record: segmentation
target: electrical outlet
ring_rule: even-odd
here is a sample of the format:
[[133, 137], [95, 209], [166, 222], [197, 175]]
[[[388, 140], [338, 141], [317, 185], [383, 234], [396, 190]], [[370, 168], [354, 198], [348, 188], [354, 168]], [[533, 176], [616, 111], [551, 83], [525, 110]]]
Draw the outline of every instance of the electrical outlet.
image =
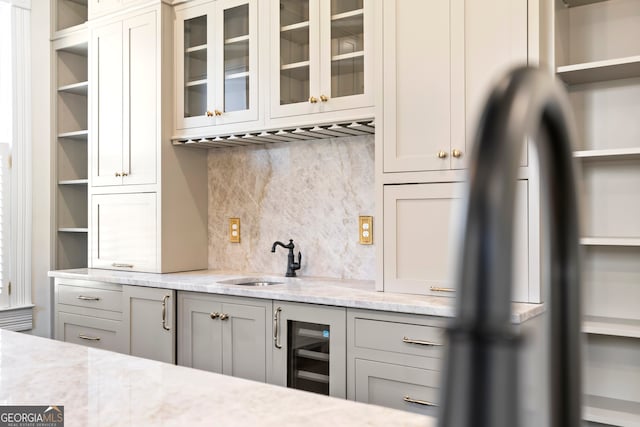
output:
[[240, 219], [238, 218], [230, 218], [229, 221], [229, 241], [232, 243], [240, 243]]
[[373, 216], [359, 216], [359, 243], [363, 245], [373, 245]]

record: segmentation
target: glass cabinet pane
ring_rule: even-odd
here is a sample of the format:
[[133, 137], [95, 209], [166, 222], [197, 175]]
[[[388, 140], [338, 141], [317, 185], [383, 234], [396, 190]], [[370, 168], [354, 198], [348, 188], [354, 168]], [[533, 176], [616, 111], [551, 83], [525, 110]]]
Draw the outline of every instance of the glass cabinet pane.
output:
[[293, 388], [321, 394], [329, 395], [330, 325], [325, 325], [288, 320], [287, 371], [287, 386]]
[[331, 83], [332, 97], [350, 96], [364, 93], [364, 17], [363, 0], [331, 0]]
[[308, 101], [310, 89], [309, 50], [309, 0], [280, 0], [280, 104], [282, 105]]
[[224, 112], [240, 111], [249, 109], [249, 71], [249, 42], [249, 4], [244, 5], [224, 10], [224, 57], [223, 61], [224, 89]]
[[184, 117], [192, 117], [205, 115], [206, 111], [207, 91], [207, 16], [205, 15], [183, 21], [184, 23]]

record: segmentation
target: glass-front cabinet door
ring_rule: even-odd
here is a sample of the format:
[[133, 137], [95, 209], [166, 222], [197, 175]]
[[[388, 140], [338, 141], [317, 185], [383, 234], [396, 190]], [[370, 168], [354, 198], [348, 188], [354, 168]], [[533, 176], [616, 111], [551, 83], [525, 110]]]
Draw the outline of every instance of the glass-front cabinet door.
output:
[[177, 111], [176, 126], [179, 129], [221, 125], [258, 119], [257, 102], [257, 72], [257, 0], [220, 0], [201, 5], [178, 10], [176, 14], [176, 99]]
[[280, 0], [273, 3], [272, 14], [272, 62], [272, 117], [282, 117], [369, 106], [373, 106], [372, 85], [372, 55], [373, 35], [371, 31], [373, 0]]

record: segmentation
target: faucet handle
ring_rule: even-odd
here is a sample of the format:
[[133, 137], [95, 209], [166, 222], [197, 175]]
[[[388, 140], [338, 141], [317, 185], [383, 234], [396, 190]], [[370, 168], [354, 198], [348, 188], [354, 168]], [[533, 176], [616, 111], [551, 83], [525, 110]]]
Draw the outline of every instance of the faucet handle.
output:
[[302, 255], [300, 251], [298, 254], [298, 261], [293, 263], [292, 268], [294, 270], [299, 270], [301, 267], [301, 261]]

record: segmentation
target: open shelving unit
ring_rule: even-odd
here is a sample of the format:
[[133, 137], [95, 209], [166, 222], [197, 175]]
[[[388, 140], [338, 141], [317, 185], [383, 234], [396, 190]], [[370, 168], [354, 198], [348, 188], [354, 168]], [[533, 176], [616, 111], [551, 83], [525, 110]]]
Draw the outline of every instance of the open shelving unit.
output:
[[589, 423], [616, 425], [640, 425], [640, 333], [640, 312], [637, 307], [640, 296], [640, 200], [638, 193], [640, 182], [640, 96], [640, 44], [636, 42], [640, 37], [640, 2], [633, 0], [557, 0], [555, 11], [555, 73], [566, 85], [574, 112], [578, 136], [574, 156], [581, 169], [582, 237], [580, 242], [584, 249], [583, 272], [584, 316], [583, 331], [586, 335], [584, 419]]
[[55, 163], [55, 246], [55, 269], [77, 268], [86, 267], [88, 258], [88, 132], [88, 33], [84, 30], [57, 40], [53, 43], [54, 107], [53, 127]]
[[60, 37], [85, 28], [88, 17], [88, 0], [51, 0], [52, 21], [52, 29], [56, 37]]

